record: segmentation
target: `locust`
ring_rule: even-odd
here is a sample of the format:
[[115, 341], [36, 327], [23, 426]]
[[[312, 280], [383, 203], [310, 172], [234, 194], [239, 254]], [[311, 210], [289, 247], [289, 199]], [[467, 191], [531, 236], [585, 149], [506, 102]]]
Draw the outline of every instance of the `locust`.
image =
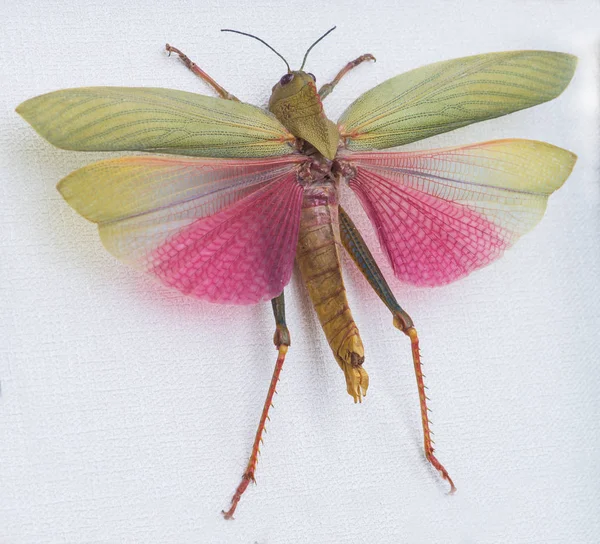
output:
[[291, 341], [285, 314], [284, 288], [290, 282], [295, 262], [350, 396], [361, 403], [369, 384], [363, 344], [348, 303], [341, 267], [341, 253], [345, 250], [392, 315], [392, 325], [408, 337], [419, 395], [425, 457], [455, 492], [454, 482], [434, 453], [416, 327], [408, 313], [400, 306], [360, 231], [340, 202], [340, 187], [348, 185], [363, 206], [396, 278], [416, 286], [436, 286], [453, 282], [494, 261], [542, 219], [549, 196], [565, 182], [577, 160], [574, 153], [537, 140], [504, 139], [424, 151], [400, 151], [396, 147], [552, 100], [562, 93], [574, 74], [577, 59], [569, 54], [545, 51], [512, 51], [483, 54], [439, 62], [392, 77], [356, 99], [335, 123], [326, 117], [323, 101], [352, 69], [376, 58], [367, 53], [346, 64], [331, 81], [317, 88], [315, 75], [304, 70], [308, 54], [334, 27], [309, 46], [299, 70], [292, 70], [286, 59], [265, 41], [252, 34], [226, 29], [258, 40], [284, 60], [287, 70], [273, 86], [267, 110], [244, 103], [227, 91], [180, 50], [167, 44], [166, 48], [215, 91], [218, 97], [160, 88], [87, 87], [55, 91], [25, 101], [16, 110], [43, 137], [58, 148], [81, 151], [134, 151], [152, 153], [95, 162], [68, 175], [57, 184], [62, 197], [83, 217], [97, 224], [101, 241], [111, 254], [187, 295], [222, 304], [252, 304], [271, 301], [275, 323], [274, 342], [278, 355], [248, 462], [224, 518], [232, 518], [241, 497], [255, 477], [260, 445], [276, 388]]

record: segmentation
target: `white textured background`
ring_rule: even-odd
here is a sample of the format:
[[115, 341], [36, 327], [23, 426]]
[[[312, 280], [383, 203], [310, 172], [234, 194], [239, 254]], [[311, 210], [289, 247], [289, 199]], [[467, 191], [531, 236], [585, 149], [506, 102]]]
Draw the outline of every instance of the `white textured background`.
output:
[[[534, 543], [594, 543], [600, 541], [599, 396], [600, 265], [599, 98], [600, 5], [595, 1], [466, 1], [270, 2], [263, 0], [237, 4], [197, 0], [63, 2], [59, 0], [4, 2], [0, 23], [2, 90], [0, 97], [0, 381], [0, 540], [1, 544], [88, 543]], [[346, 266], [349, 297], [366, 346], [371, 385], [365, 404], [354, 406], [300, 284], [295, 279], [287, 291], [288, 320], [293, 339], [257, 473], [258, 483], [242, 499], [235, 523], [220, 518], [244, 469], [274, 362], [271, 307], [221, 307], [185, 298], [120, 264], [104, 251], [94, 229], [64, 204], [54, 187], [60, 178], [102, 155], [60, 151], [43, 142], [13, 111], [26, 98], [60, 88], [97, 85], [160, 86], [211, 93], [175, 59], [162, 53], [165, 41], [183, 49], [219, 82], [241, 99], [264, 106], [284, 64], [259, 43], [218, 32], [223, 26], [253, 32], [268, 40], [297, 67], [307, 46], [334, 23], [339, 29], [313, 51], [307, 67], [323, 84], [348, 60], [370, 51], [379, 61], [353, 71], [325, 102], [333, 120], [362, 92], [397, 73], [435, 61], [490, 51], [530, 48], [572, 52], [580, 57], [578, 72], [564, 95], [549, 104], [430, 139], [421, 148], [509, 137], [541, 139], [577, 152], [580, 160], [565, 187], [552, 197], [544, 221], [499, 262], [449, 287], [429, 290], [391, 284], [420, 331], [439, 457], [454, 478], [459, 492], [452, 497], [422, 456], [417, 396], [407, 340], [391, 327], [391, 317], [357, 272]], [[354, 200], [349, 206], [381, 257], [372, 233]]]

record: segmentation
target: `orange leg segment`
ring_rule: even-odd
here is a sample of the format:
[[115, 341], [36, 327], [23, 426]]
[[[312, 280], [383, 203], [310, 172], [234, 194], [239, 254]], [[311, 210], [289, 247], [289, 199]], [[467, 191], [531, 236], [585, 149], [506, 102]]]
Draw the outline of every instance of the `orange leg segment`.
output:
[[258, 460], [262, 438], [268, 416], [269, 409], [272, 405], [273, 398], [288, 348], [285, 344], [279, 347], [279, 353], [262, 413], [256, 434], [251, 454], [246, 469], [238, 486], [231, 500], [231, 505], [228, 511], [221, 511], [226, 519], [232, 519], [240, 499], [242, 495], [246, 490], [250, 482], [255, 482], [255, 471]]
[[226, 519], [233, 519], [233, 515], [242, 496], [251, 481], [255, 483], [255, 472], [260, 451], [260, 446], [262, 442], [262, 435], [265, 429], [266, 422], [269, 418], [269, 410], [272, 405], [272, 402], [288, 348], [291, 343], [290, 335], [286, 325], [285, 314], [285, 305], [284, 294], [283, 292], [271, 301], [276, 324], [276, 328], [273, 340], [278, 352], [278, 356], [265, 402], [257, 430], [251, 454], [246, 469], [238, 486], [231, 500], [231, 504], [229, 510], [221, 512]]
[[424, 448], [426, 457], [433, 467], [439, 471], [443, 479], [447, 481], [451, 486], [450, 493], [454, 493], [456, 488], [447, 471], [434, 455], [433, 443], [431, 439], [430, 423], [428, 415], [427, 398], [425, 392], [425, 388], [420, 357], [419, 341], [416, 329], [413, 326], [403, 331], [410, 338], [413, 361], [419, 395], [422, 424], [424, 436]]

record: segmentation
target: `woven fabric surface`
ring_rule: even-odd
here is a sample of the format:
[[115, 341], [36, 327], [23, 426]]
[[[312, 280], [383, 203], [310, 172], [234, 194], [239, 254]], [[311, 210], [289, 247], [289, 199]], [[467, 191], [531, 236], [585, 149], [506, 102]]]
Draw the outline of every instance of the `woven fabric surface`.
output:
[[[583, 544], [600, 541], [599, 402], [600, 259], [599, 4], [594, 1], [474, 1], [270, 2], [97, 0], [87, 3], [26, 0], [5, 5], [0, 22], [0, 63], [3, 82], [0, 97], [0, 538], [2, 544], [222, 543], [273, 544], [438, 543], [442, 544], [551, 543]], [[343, 261], [350, 303], [364, 342], [371, 387], [362, 405], [353, 405], [297, 273], [286, 291], [287, 314], [292, 340], [258, 466], [257, 481], [243, 496], [233, 523], [221, 517], [244, 470], [276, 357], [272, 342], [274, 326], [269, 303], [243, 307], [220, 306], [188, 298], [115, 260], [101, 245], [95, 228], [67, 206], [54, 187], [61, 178], [92, 161], [126, 154], [78, 153], [51, 148], [13, 110], [21, 101], [56, 89], [96, 85], [166, 87], [212, 95], [211, 91], [163, 48], [166, 41], [185, 52], [226, 89], [244, 101], [265, 107], [272, 86], [286, 70], [280, 59], [256, 41], [218, 31], [225, 27], [255, 33], [279, 50], [296, 69], [308, 45], [335, 23], [339, 27], [310, 53], [306, 67], [324, 84], [348, 61], [368, 52], [378, 59], [353, 70], [323, 103], [333, 121], [360, 94], [395, 74], [437, 61], [492, 51], [538, 49], [572, 53], [581, 58], [574, 79], [563, 95], [547, 104], [414, 143], [408, 149], [426, 149], [504, 138], [539, 139], [575, 152], [580, 157], [566, 185], [551, 197], [544, 219], [497, 262], [451, 285], [429, 289], [389, 282], [399, 301], [412, 317], [419, 332], [438, 457], [457, 484], [454, 497], [423, 457], [417, 393], [407, 338], [392, 327], [391, 316], [347, 257]], [[347, 189], [344, 201], [388, 278], [393, 276], [358, 200]]]

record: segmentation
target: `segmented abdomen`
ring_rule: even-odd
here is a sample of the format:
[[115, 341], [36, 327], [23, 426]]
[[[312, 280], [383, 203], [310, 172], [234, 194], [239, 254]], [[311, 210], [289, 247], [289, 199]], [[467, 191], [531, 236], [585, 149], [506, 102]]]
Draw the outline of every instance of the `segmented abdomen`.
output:
[[296, 257], [305, 284], [335, 358], [345, 374], [349, 393], [357, 401], [365, 394], [368, 384], [368, 377], [361, 365], [364, 360], [364, 351], [357, 327], [353, 319], [346, 296], [346, 292], [341, 272], [339, 251], [341, 247], [339, 230], [338, 205], [335, 187], [331, 185], [310, 186], [306, 188], [302, 207], [299, 238]]

